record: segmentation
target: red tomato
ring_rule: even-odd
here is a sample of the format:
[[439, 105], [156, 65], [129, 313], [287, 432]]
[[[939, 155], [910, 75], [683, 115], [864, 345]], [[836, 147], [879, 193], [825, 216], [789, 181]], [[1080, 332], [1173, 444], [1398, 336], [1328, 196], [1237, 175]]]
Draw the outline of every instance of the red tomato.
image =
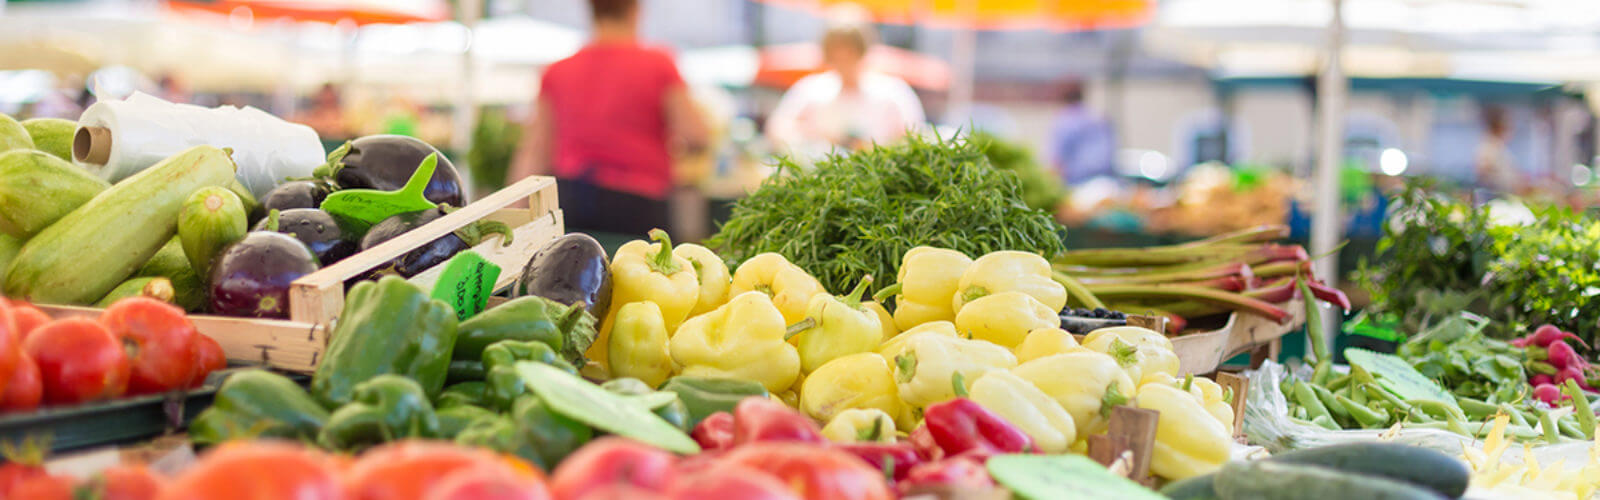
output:
[[863, 461], [848, 453], [816, 444], [793, 442], [756, 442], [743, 445], [732, 450], [723, 458], [726, 462], [748, 466], [774, 476], [792, 491], [807, 500], [886, 500], [894, 498], [882, 471], [867, 466]]
[[75, 500], [76, 480], [69, 477], [42, 474], [21, 480], [11, 489], [7, 498], [22, 500]]
[[0, 387], [6, 387], [15, 369], [21, 355], [22, 336], [16, 325], [13, 311], [8, 302], [0, 300]]
[[589, 491], [580, 498], [572, 499], [563, 498], [559, 500], [669, 500], [668, 496], [660, 492], [648, 490], [638, 487], [622, 483], [612, 483]]
[[222, 445], [203, 457], [199, 462], [171, 481], [157, 498], [161, 500], [336, 500], [341, 498], [340, 486], [329, 460], [321, 453], [297, 444], [269, 441], [241, 441]]
[[498, 471], [509, 476], [516, 476], [515, 472], [496, 455], [485, 450], [458, 446], [448, 442], [410, 440], [387, 444], [371, 450], [361, 456], [345, 475], [347, 491], [351, 500], [413, 500], [421, 498], [448, 477], [459, 471], [485, 470]]
[[483, 468], [457, 470], [428, 489], [425, 500], [550, 500], [550, 495], [544, 483], [531, 476], [523, 476], [513, 475], [509, 469]]
[[[0, 465], [0, 499], [15, 498], [10, 494], [18, 485], [25, 481], [36, 477], [47, 476], [47, 472], [38, 463], [22, 463], [28, 460], [18, 460], [22, 457], [5, 456], [7, 462]], [[33, 460], [39, 460], [43, 457], [33, 457]]]
[[668, 483], [676, 458], [673, 454], [629, 439], [618, 437], [605, 437], [589, 443], [570, 455], [557, 466], [553, 472], [551, 482], [551, 491], [557, 499], [570, 500], [584, 498], [593, 491], [610, 484], [625, 484], [651, 491], [661, 491]]
[[0, 394], [0, 412], [20, 412], [31, 411], [39, 407], [42, 397], [42, 388], [39, 371], [36, 363], [26, 353], [22, 353], [8, 383]]
[[24, 343], [25, 351], [37, 363], [42, 383], [45, 402], [52, 404], [71, 404], [121, 396], [126, 389], [130, 370], [129, 360], [120, 341], [98, 322], [82, 318], [70, 318], [55, 321], [39, 329]]
[[15, 324], [20, 335], [19, 340], [24, 339], [33, 331], [51, 321], [50, 317], [44, 312], [28, 302], [14, 300], [9, 302], [12, 307]]
[[100, 487], [102, 488], [100, 500], [154, 500], [166, 484], [166, 479], [141, 465], [119, 465], [106, 469], [101, 473]]
[[180, 308], [153, 298], [140, 296], [119, 300], [106, 310], [99, 319], [126, 347], [132, 364], [127, 393], [134, 395], [157, 393], [187, 387], [191, 380], [196, 359], [195, 346], [196, 329]]
[[745, 500], [800, 500], [799, 496], [790, 490], [776, 478], [759, 470], [733, 463], [722, 463], [713, 470], [679, 475], [675, 477], [667, 495], [673, 500], [700, 500], [730, 498]]
[[225, 353], [219, 344], [212, 338], [203, 334], [195, 334], [194, 339], [194, 351], [195, 358], [193, 365], [194, 369], [187, 387], [198, 387], [203, 384], [208, 375], [212, 372], [226, 368], [227, 364]]

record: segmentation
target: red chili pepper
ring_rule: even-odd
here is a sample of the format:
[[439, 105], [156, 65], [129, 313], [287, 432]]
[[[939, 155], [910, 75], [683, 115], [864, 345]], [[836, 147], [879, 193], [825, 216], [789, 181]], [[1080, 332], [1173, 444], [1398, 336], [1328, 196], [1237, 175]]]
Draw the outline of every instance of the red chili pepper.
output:
[[763, 398], [747, 398], [737, 404], [733, 413], [733, 445], [762, 441], [793, 441], [819, 443], [827, 443], [816, 423], [805, 415], [781, 403]]
[[1035, 449], [1030, 437], [1012, 424], [969, 399], [959, 398], [928, 406], [924, 414], [925, 425], [935, 441], [947, 456], [960, 454], [973, 449], [992, 454], [1017, 453]]
[[987, 488], [995, 484], [983, 464], [971, 458], [965, 457], [954, 457], [949, 459], [917, 465], [910, 470], [904, 479], [897, 482], [896, 486], [901, 495], [906, 496], [925, 486], [939, 485], [974, 488]]
[[869, 465], [882, 469], [896, 480], [904, 479], [912, 468], [922, 463], [922, 459], [917, 450], [910, 442], [898, 442], [896, 443], [845, 443], [836, 445], [837, 448], [852, 454], [866, 461]]
[[692, 429], [691, 436], [704, 450], [720, 450], [732, 446], [734, 439], [734, 416], [727, 412], [716, 412], [705, 418]]
[[933, 437], [927, 425], [923, 425], [918, 427], [910, 433], [907, 440], [914, 448], [923, 462], [929, 462], [943, 459], [945, 455], [944, 450], [941, 448]]

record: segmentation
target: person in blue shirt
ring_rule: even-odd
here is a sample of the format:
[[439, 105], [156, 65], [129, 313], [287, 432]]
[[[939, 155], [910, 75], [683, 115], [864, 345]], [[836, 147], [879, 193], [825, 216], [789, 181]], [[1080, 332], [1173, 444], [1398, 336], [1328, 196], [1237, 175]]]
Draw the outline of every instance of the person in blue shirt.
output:
[[1103, 116], [1087, 107], [1083, 102], [1083, 82], [1075, 79], [1067, 81], [1062, 95], [1066, 106], [1053, 121], [1050, 139], [1050, 156], [1052, 164], [1060, 178], [1069, 186], [1077, 185], [1096, 177], [1115, 175], [1114, 159], [1116, 146], [1115, 132], [1110, 122]]

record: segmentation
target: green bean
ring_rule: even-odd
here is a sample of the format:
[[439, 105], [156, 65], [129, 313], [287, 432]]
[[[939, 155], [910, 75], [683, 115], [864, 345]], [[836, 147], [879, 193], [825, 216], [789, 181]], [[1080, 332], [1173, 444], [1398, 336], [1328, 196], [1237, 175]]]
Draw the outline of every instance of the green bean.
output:
[[1559, 430], [1555, 421], [1550, 411], [1547, 410], [1540, 413], [1540, 423], [1545, 439], [1548, 444], [1554, 444], [1558, 443], [1560, 439]]
[[1353, 380], [1348, 386], [1351, 400], [1364, 405], [1368, 403], [1368, 396], [1363, 385]]
[[1329, 430], [1341, 430], [1341, 427], [1336, 423], [1334, 421], [1332, 417], [1328, 415], [1320, 415], [1313, 419], [1312, 423]]
[[1296, 284], [1302, 297], [1306, 297], [1305, 308], [1305, 326], [1308, 340], [1311, 344], [1311, 350], [1316, 359], [1312, 383], [1320, 385], [1327, 382], [1327, 378], [1331, 373], [1331, 366], [1332, 358], [1321, 319], [1320, 301], [1311, 299], [1312, 295], [1306, 281], [1302, 279], [1297, 279]]
[[1328, 410], [1322, 403], [1315, 394], [1310, 385], [1302, 381], [1297, 381], [1294, 385], [1294, 392], [1296, 401], [1307, 411], [1307, 414], [1314, 422], [1318, 416], [1331, 416]]
[[1591, 440], [1595, 437], [1596, 418], [1588, 399], [1575, 380], [1568, 379], [1562, 388], [1564, 393], [1573, 401], [1578, 423], [1585, 439]]
[[1583, 435], [1582, 431], [1576, 420], [1564, 417], [1561, 419], [1557, 420], [1557, 426], [1562, 435], [1574, 439], [1582, 439]]
[[1496, 414], [1500, 411], [1500, 407], [1477, 399], [1466, 397], [1457, 397], [1457, 402], [1466, 415], [1474, 419], [1478, 419]]
[[1350, 418], [1350, 415], [1342, 406], [1338, 404], [1333, 393], [1321, 386], [1313, 384], [1308, 384], [1310, 388], [1315, 394], [1326, 409], [1327, 408], [1332, 416], [1337, 417]]
[[1293, 417], [1302, 421], [1309, 422], [1307, 418], [1307, 411], [1305, 407], [1301, 406], [1295, 406]]
[[1506, 413], [1509, 417], [1510, 421], [1515, 424], [1525, 426], [1531, 426], [1520, 410], [1512, 407], [1508, 404], [1503, 403], [1497, 406], [1500, 412]]
[[1334, 391], [1336, 392], [1349, 386], [1351, 381], [1351, 376], [1348, 374], [1344, 374], [1331, 380], [1325, 387], [1330, 391]]
[[1363, 428], [1378, 428], [1385, 427], [1389, 421], [1389, 415], [1384, 411], [1371, 409], [1341, 395], [1335, 395], [1335, 399], [1339, 406], [1346, 410]]
[[1392, 406], [1395, 410], [1407, 413], [1412, 413], [1412, 408], [1409, 404], [1375, 384], [1368, 384], [1365, 387], [1367, 393], [1372, 397], [1383, 400]]
[[1374, 377], [1369, 372], [1357, 365], [1351, 364], [1351, 374], [1355, 381], [1358, 381], [1370, 385], [1376, 384], [1377, 383]]

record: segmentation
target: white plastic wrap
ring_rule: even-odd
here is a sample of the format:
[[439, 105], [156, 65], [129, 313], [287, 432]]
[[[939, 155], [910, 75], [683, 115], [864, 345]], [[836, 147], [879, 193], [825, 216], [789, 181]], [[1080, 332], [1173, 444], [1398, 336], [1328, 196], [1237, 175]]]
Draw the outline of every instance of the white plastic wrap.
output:
[[79, 127], [100, 127], [108, 130], [110, 135], [109, 156], [103, 165], [85, 161], [82, 154], [75, 150], [75, 158], [80, 165], [110, 182], [115, 182], [141, 171], [172, 155], [197, 145], [208, 145], [233, 149], [232, 157], [238, 166], [237, 179], [259, 198], [287, 178], [309, 176], [315, 168], [324, 162], [324, 152], [318, 135], [309, 127], [285, 121], [253, 107], [238, 108], [230, 106], [211, 108], [171, 103], [143, 93], [136, 93], [124, 100], [99, 101], [84, 111], [79, 120]]

